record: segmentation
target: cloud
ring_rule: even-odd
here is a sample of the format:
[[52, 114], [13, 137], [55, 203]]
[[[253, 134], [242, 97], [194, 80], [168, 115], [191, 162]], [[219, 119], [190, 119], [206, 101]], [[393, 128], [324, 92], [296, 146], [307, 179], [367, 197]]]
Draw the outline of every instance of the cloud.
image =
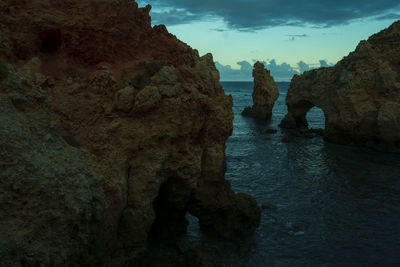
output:
[[[229, 65], [223, 65], [218, 62], [215, 63], [217, 68], [220, 73], [222, 81], [252, 81], [252, 75], [253, 65], [246, 61], [241, 61], [237, 63], [240, 67], [240, 69], [234, 69]], [[271, 75], [275, 78], [276, 81], [289, 81], [294, 74], [299, 74], [299, 72], [294, 69], [291, 65], [286, 63], [279, 64], [275, 63], [277, 62], [273, 59], [267, 62], [263, 61], [263, 63], [267, 69], [271, 71]]]
[[294, 34], [292, 35], [285, 35], [291, 38], [288, 39], [288, 41], [295, 41], [296, 39], [303, 38], [307, 38], [310, 36], [306, 34]]
[[306, 71], [310, 70], [310, 66], [306, 63], [302, 61], [298, 62], [297, 64], [299, 68], [301, 73], [304, 73], [302, 72]]
[[329, 67], [333, 65], [328, 64], [326, 60], [319, 60], [320, 66], [321, 67]]
[[291, 65], [284, 62], [280, 64], [276, 63], [275, 59], [273, 59], [268, 62], [263, 62], [267, 69], [271, 71], [271, 75], [273, 76], [276, 81], [289, 81], [295, 74], [299, 74], [300, 73], [291, 66]]
[[309, 35], [305, 34], [297, 35], [299, 34], [295, 35], [286, 35], [290, 37], [301, 38], [309, 37]]
[[[159, 23], [167, 24], [171, 21], [175, 23], [187, 23], [191, 21], [200, 19], [206, 16], [212, 16], [222, 18], [231, 29], [249, 31], [276, 26], [302, 26], [306, 25], [320, 27], [328, 27], [336, 25], [346, 24], [354, 20], [365, 18], [382, 19], [395, 18], [400, 8], [400, 2], [397, 0], [386, 0], [376, 1], [354, 0], [350, 1], [346, 0], [287, 0], [283, 3], [279, 0], [218, 0], [220, 1], [210, 0], [142, 0], [138, 3], [148, 3], [159, 8], [171, 8], [178, 11], [170, 12], [154, 12], [153, 17]], [[183, 11], [188, 12], [181, 17], [177, 14]], [[165, 17], [170, 14], [174, 19], [169, 19]]]
[[155, 11], [151, 13], [152, 19], [154, 16], [154, 23], [157, 24], [174, 25], [183, 24], [193, 22], [202, 19], [203, 17], [189, 12], [183, 9], [167, 9], [169, 10], [159, 11]]
[[241, 71], [245, 72], [252, 73], [253, 67], [249, 62], [245, 61], [241, 61], [236, 63], [241, 67], [241, 69], [240, 67]]
[[373, 19], [377, 20], [399, 20], [400, 18], [400, 14], [398, 13], [388, 13], [390, 14], [386, 14], [378, 16]]
[[[274, 77], [275, 81], [290, 81], [294, 74], [300, 74], [306, 71], [313, 69], [317, 67], [330, 67], [334, 64], [328, 64], [326, 60], [319, 60], [319, 64], [308, 64], [303, 61], [297, 63], [298, 68], [294, 67], [284, 62], [278, 65], [275, 59], [273, 59], [266, 61], [261, 61], [269, 71], [270, 70], [272, 76]], [[234, 69], [229, 65], [223, 65], [218, 62], [215, 62], [216, 66], [220, 73], [221, 79], [223, 81], [252, 81], [252, 75], [253, 65], [246, 61], [241, 61], [236, 63], [240, 66], [240, 69]], [[254, 63], [257, 60], [253, 60]]]
[[219, 32], [225, 32], [230, 30], [228, 29], [218, 28], [214, 28], [209, 30]]
[[[229, 65], [223, 65], [218, 62], [215, 62], [216, 68], [219, 70], [222, 82], [223, 81], [250, 81], [252, 78], [252, 65], [246, 61], [242, 61], [240, 67], [241, 65], [240, 69], [234, 69]], [[250, 70], [249, 68], [248, 66], [250, 66]]]

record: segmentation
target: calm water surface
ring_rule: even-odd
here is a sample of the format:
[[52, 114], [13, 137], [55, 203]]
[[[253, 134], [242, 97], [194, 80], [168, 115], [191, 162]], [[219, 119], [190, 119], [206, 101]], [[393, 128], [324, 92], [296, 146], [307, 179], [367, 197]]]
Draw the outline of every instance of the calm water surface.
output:
[[[281, 143], [283, 135], [278, 126], [286, 112], [285, 99], [289, 83], [278, 83], [280, 96], [275, 105], [272, 118], [268, 123], [250, 118], [243, 117], [239, 114], [245, 107], [252, 104], [251, 97], [253, 82], [226, 82], [222, 84], [227, 94], [232, 94], [234, 101], [234, 131], [227, 143], [226, 157], [228, 169], [225, 178], [230, 181], [234, 190], [251, 194], [263, 208], [261, 223], [254, 235], [239, 243], [223, 241], [202, 235], [199, 231], [195, 218], [191, 217], [188, 235], [190, 242], [201, 250], [211, 264], [217, 266], [400, 266], [400, 155], [373, 151], [368, 149], [336, 145], [324, 142], [321, 137], [310, 138], [297, 138], [294, 143]], [[324, 117], [321, 110], [313, 109], [306, 115], [312, 128], [324, 128]], [[271, 128], [279, 130], [276, 134], [266, 134], [265, 131]]]

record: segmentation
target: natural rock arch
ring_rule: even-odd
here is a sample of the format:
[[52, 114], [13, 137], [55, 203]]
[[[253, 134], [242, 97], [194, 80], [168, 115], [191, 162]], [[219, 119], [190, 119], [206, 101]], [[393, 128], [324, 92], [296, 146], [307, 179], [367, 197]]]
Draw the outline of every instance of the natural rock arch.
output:
[[324, 122], [323, 128], [325, 128], [326, 122], [326, 117], [324, 109], [318, 106], [307, 100], [302, 99], [291, 106], [290, 111], [282, 121], [280, 127], [289, 129], [304, 128], [313, 128], [310, 122], [307, 117], [316, 109], [320, 110], [323, 114], [323, 118]]
[[288, 113], [281, 123], [282, 128], [292, 128], [301, 127], [306, 125], [305, 115], [309, 108], [316, 106], [322, 109], [325, 115], [326, 123], [324, 136], [326, 140], [343, 144], [357, 144], [375, 148], [381, 150], [400, 151], [400, 64], [400, 22], [396, 22], [388, 28], [372, 36], [366, 41], [361, 41], [355, 50], [331, 68], [322, 68], [305, 72], [301, 75], [295, 75], [292, 80], [286, 98]]
[[306, 117], [307, 122], [310, 129], [325, 129], [325, 114], [322, 109], [316, 106], [314, 106], [307, 112]]

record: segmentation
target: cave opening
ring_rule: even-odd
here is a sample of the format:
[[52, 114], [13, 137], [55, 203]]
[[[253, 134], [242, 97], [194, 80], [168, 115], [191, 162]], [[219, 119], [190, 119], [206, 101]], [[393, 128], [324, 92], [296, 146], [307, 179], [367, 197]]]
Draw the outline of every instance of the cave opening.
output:
[[325, 126], [326, 120], [325, 115], [322, 109], [318, 107], [314, 106], [306, 113], [306, 119], [308, 126], [309, 129], [320, 129], [325, 130]]
[[52, 53], [56, 52], [61, 48], [62, 42], [62, 37], [61, 30], [59, 29], [50, 29], [39, 33], [40, 47], [40, 51], [43, 53]]
[[186, 183], [180, 179], [170, 178], [160, 186], [159, 192], [153, 203], [153, 208], [156, 214], [156, 218], [149, 232], [149, 239], [158, 240], [174, 239], [186, 233], [188, 222], [186, 218], [187, 208], [187, 203], [189, 202], [191, 191]]

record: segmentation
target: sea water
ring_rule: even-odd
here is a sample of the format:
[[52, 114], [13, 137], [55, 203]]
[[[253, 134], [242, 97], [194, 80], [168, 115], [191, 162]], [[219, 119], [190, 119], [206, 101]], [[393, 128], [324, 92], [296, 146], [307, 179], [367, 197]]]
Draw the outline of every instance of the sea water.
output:
[[[225, 241], [204, 235], [199, 230], [194, 217], [189, 218], [190, 223], [187, 236], [191, 244], [200, 250], [210, 264], [214, 266], [400, 266], [400, 154], [383, 153], [360, 147], [345, 146], [324, 142], [322, 137], [308, 138], [300, 137], [291, 143], [280, 142], [284, 135], [278, 126], [288, 109], [284, 103], [289, 83], [277, 83], [281, 95], [275, 104], [271, 120], [263, 121], [241, 116], [241, 111], [247, 106], [252, 105], [252, 82], [222, 82], [225, 92], [233, 96], [234, 104], [234, 130], [226, 145], [227, 178], [235, 192], [244, 192], [251, 195], [263, 206], [260, 226], [252, 236], [239, 242]], [[323, 111], [314, 108], [306, 115], [311, 128], [324, 128], [325, 121]], [[267, 134], [266, 129], [275, 129], [279, 131], [275, 134]]]

